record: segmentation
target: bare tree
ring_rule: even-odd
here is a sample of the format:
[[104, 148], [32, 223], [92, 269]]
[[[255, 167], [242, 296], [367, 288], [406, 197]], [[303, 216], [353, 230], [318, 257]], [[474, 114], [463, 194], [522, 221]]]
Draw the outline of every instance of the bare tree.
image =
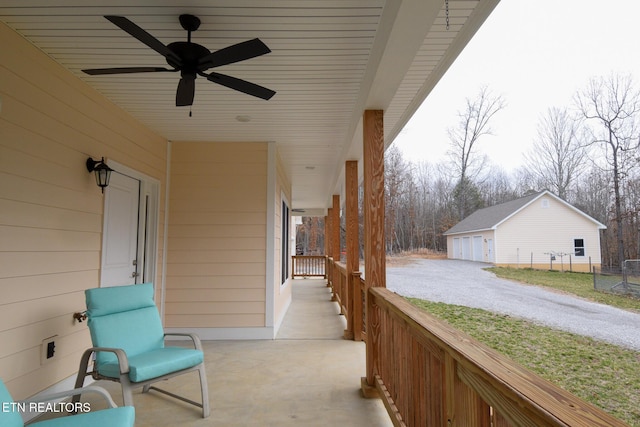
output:
[[476, 152], [477, 142], [482, 136], [492, 134], [490, 122], [494, 115], [505, 107], [505, 102], [501, 96], [495, 96], [491, 94], [487, 87], [482, 87], [474, 100], [466, 98], [466, 106], [464, 111], [458, 111], [458, 126], [447, 129], [451, 147], [448, 153], [452, 163], [457, 170], [458, 176], [458, 211], [459, 219], [463, 219], [468, 214], [467, 209], [473, 188], [471, 184], [481, 170], [487, 156], [478, 156]]
[[[587, 87], [576, 95], [575, 101], [584, 118], [593, 125], [589, 128], [591, 135], [590, 144], [600, 147], [606, 164], [601, 165], [610, 171], [613, 185], [614, 197], [614, 219], [617, 235], [617, 252], [618, 264], [621, 268], [624, 261], [623, 204], [621, 188], [627, 172], [626, 167], [635, 163], [640, 139], [638, 132], [638, 121], [640, 110], [640, 93], [633, 87], [633, 79], [629, 76], [612, 75], [607, 78], [602, 77], [591, 79]], [[634, 162], [626, 162], [632, 158]]]
[[[403, 209], [407, 207], [403, 202], [409, 189], [409, 183], [412, 179], [411, 172], [411, 165], [405, 161], [399, 149], [395, 146], [391, 146], [385, 153], [384, 159], [385, 163], [385, 235], [387, 240], [386, 244], [388, 253], [392, 253], [397, 249], [401, 248], [398, 232]], [[405, 229], [400, 232], [404, 233]]]
[[563, 199], [568, 200], [568, 191], [584, 167], [587, 160], [587, 152], [584, 146], [578, 138], [578, 132], [580, 128], [579, 120], [571, 117], [566, 109], [553, 107], [548, 109], [546, 115], [542, 117], [538, 125], [538, 132], [537, 137], [531, 150], [525, 154], [525, 159], [535, 180], [544, 187], [552, 191]]
[[478, 186], [483, 202], [484, 206], [491, 206], [507, 202], [518, 198], [518, 193], [512, 183], [513, 179], [506, 173], [504, 169], [499, 166], [494, 164], [489, 164], [489, 174], [487, 178], [481, 182]]

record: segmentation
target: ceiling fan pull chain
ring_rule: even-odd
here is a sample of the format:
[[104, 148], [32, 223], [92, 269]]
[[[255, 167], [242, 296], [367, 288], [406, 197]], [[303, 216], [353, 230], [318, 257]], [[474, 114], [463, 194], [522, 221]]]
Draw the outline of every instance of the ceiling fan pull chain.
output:
[[192, 117], [192, 108], [190, 105], [189, 117]]
[[445, 4], [446, 22], [446, 30], [449, 30], [450, 25], [449, 12], [449, 0], [445, 0]]

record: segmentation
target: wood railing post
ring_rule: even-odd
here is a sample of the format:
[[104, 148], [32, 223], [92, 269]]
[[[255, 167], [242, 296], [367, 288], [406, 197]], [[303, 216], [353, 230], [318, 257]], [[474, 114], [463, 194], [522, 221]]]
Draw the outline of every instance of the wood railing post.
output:
[[331, 287], [331, 301], [337, 301], [336, 289], [339, 285], [340, 276], [336, 272], [336, 262], [333, 258], [329, 257], [329, 279], [328, 286]]
[[363, 311], [365, 308], [362, 303], [361, 280], [361, 272], [355, 271], [350, 274], [351, 282], [350, 286], [351, 290], [351, 294], [350, 309], [354, 315], [351, 317], [353, 324], [352, 328], [353, 332], [353, 339], [356, 341], [363, 341], [362, 327]]
[[366, 348], [366, 377], [361, 378], [361, 388], [364, 398], [371, 398], [379, 397], [379, 393], [376, 387], [376, 382], [375, 377], [379, 374], [380, 362], [380, 310], [375, 303], [375, 299], [368, 290], [366, 293], [366, 329], [367, 333]]

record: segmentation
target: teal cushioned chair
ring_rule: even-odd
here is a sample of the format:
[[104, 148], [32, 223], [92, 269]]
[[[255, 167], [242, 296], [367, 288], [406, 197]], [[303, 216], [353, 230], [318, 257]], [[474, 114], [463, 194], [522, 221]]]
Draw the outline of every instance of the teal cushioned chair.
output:
[[92, 392], [101, 394], [109, 405], [108, 409], [68, 416], [63, 416], [49, 420], [32, 423], [29, 427], [84, 427], [88, 426], [95, 427], [133, 427], [135, 419], [135, 409], [131, 406], [117, 407], [106, 390], [100, 387], [92, 386], [62, 392], [43, 395], [35, 399], [14, 402], [4, 383], [0, 379], [0, 423], [1, 427], [23, 427], [24, 423], [22, 417], [18, 411], [19, 405], [23, 404], [28, 408], [30, 402], [45, 402], [70, 397], [75, 394]]
[[[133, 405], [132, 388], [143, 387], [143, 393], [152, 389], [202, 408], [203, 419], [209, 416], [208, 390], [204, 362], [204, 356], [200, 340], [196, 334], [165, 334], [162, 327], [159, 314], [153, 299], [153, 283], [135, 285], [89, 289], [85, 291], [88, 322], [93, 347], [83, 353], [76, 383], [76, 389], [83, 386], [85, 376], [91, 375], [95, 379], [106, 379], [121, 382], [124, 405]], [[202, 404], [151, 386], [152, 383], [196, 370], [200, 373]], [[192, 341], [194, 348], [176, 347], [165, 347], [164, 338], [169, 335], [189, 337]], [[96, 356], [93, 371], [87, 372], [89, 361], [94, 352]]]

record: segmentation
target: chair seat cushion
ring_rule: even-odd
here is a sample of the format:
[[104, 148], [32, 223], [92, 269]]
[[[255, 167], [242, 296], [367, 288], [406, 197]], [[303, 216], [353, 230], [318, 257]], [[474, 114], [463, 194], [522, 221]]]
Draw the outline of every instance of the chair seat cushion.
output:
[[118, 427], [122, 426], [130, 427], [134, 426], [135, 416], [135, 409], [131, 406], [125, 406], [123, 407], [113, 408], [91, 412], [83, 413], [75, 415], [64, 416], [53, 419], [38, 422], [28, 425], [31, 427], [84, 427], [88, 426], [95, 427]]
[[[179, 347], [163, 347], [133, 356], [128, 358], [130, 370], [129, 377], [130, 381], [135, 382], [140, 382], [155, 378], [199, 365], [204, 359], [203, 352], [199, 350]], [[119, 369], [117, 363], [105, 363], [98, 366], [98, 371], [101, 375], [113, 378], [119, 378]]]

